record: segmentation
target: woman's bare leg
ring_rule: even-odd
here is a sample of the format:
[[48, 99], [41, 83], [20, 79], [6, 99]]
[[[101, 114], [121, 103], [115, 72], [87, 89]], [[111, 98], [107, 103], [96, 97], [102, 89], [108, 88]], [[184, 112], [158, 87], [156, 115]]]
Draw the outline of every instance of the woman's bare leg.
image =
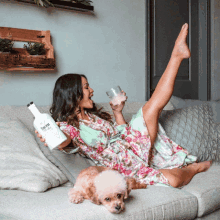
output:
[[166, 169], [159, 169], [168, 180], [170, 185], [174, 187], [180, 187], [185, 185], [189, 183], [193, 177], [195, 175], [200, 172], [204, 172], [210, 168], [212, 162], [210, 161], [204, 161], [206, 162], [194, 163], [182, 168]]
[[[159, 116], [162, 110], [169, 101], [173, 93], [174, 86], [176, 77], [182, 60], [190, 57], [190, 51], [188, 47], [186, 42], [186, 38], [188, 33], [188, 24], [184, 24], [175, 43], [174, 49], [173, 49], [170, 60], [166, 68], [166, 69], [157, 85], [157, 86], [152, 96], [148, 102], [144, 105], [143, 109], [143, 116], [150, 136], [151, 142], [152, 147], [157, 136], [158, 128], [158, 122]], [[182, 168], [166, 169], [159, 169], [168, 180], [171, 186], [176, 187], [180, 187], [185, 185], [189, 183], [193, 177], [197, 173], [206, 171], [211, 165], [211, 161], [204, 161], [206, 162], [194, 163]]]
[[165, 106], [167, 104], [171, 97], [173, 92], [175, 80], [182, 60], [190, 57], [190, 51], [188, 47], [186, 42], [186, 38], [188, 33], [188, 24], [183, 25], [183, 26], [175, 43], [174, 49], [173, 49], [170, 60], [166, 68], [166, 69], [158, 83], [156, 88], [152, 96], [149, 100], [144, 106], [142, 110], [143, 110], [143, 115], [146, 125], [148, 129], [151, 141], [151, 146], [153, 146], [155, 140], [157, 135], [158, 127], [158, 121], [160, 113]]

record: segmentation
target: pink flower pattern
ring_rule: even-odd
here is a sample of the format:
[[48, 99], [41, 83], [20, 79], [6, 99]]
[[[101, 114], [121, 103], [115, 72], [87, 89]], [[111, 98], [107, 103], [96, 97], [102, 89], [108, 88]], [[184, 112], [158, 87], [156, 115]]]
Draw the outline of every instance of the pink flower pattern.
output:
[[[152, 185], [160, 183], [167, 185], [170, 184], [163, 174], [159, 170], [161, 166], [162, 169], [165, 163], [176, 162], [167, 168], [168, 169], [185, 165], [185, 160], [177, 157], [180, 157], [176, 154], [180, 151], [188, 155], [187, 151], [175, 143], [171, 141], [168, 137], [161, 135], [164, 142], [165, 143], [169, 142], [173, 153], [168, 161], [161, 156], [156, 149], [153, 149], [153, 156], [150, 168], [148, 159], [151, 146], [150, 138], [147, 129], [144, 131], [140, 131], [133, 129], [131, 124], [124, 125], [123, 129], [119, 131], [119, 127], [116, 123], [113, 125], [109, 122], [89, 113], [88, 115], [90, 121], [81, 120], [80, 122], [95, 130], [102, 131], [102, 136], [110, 140], [116, 135], [120, 134], [119, 138], [115, 141], [107, 145], [102, 142], [102, 138], [100, 137], [95, 146], [88, 146], [80, 137], [80, 133], [78, 129], [72, 126], [62, 122], [65, 127], [64, 132], [69, 133], [74, 144], [80, 148], [80, 152], [88, 157], [98, 161], [100, 164], [111, 168], [117, 170], [125, 176], [134, 177], [140, 182]], [[157, 169], [153, 168], [157, 166]]]

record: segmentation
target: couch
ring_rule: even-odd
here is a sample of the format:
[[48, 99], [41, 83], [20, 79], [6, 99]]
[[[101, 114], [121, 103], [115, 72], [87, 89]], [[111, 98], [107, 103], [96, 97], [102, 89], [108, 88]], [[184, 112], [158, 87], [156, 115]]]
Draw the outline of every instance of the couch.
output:
[[[26, 106], [0, 106], [0, 219], [9, 220], [19, 219], [34, 220], [70, 220], [75, 219], [80, 220], [89, 219], [93, 220], [102, 219], [139, 219], [153, 219], [157, 220], [166, 219], [192, 219], [215, 220], [220, 219], [220, 135], [220, 104], [217, 100], [208, 102], [196, 100], [184, 100], [173, 96], [162, 112], [160, 122], [169, 136], [176, 142], [183, 146], [191, 153], [197, 156], [199, 161], [212, 159], [214, 161], [212, 167], [206, 172], [197, 174], [188, 185], [181, 188], [177, 188], [160, 186], [149, 186], [145, 189], [132, 190], [129, 197], [125, 202], [125, 211], [119, 214], [113, 214], [107, 211], [105, 207], [96, 205], [87, 200], [80, 204], [73, 204], [68, 201], [68, 191], [73, 186], [77, 176], [81, 170], [89, 166], [96, 165], [91, 159], [84, 158], [77, 153], [77, 148], [75, 154], [65, 154], [57, 150], [51, 151], [41, 143], [34, 133], [33, 122], [33, 117]], [[131, 103], [127, 102], [123, 111], [126, 120], [129, 121], [133, 114], [145, 103], [135, 102]], [[112, 112], [108, 103], [99, 103], [98, 106], [102, 106], [107, 111]], [[48, 112], [49, 106], [39, 106], [35, 103], [41, 112]]]

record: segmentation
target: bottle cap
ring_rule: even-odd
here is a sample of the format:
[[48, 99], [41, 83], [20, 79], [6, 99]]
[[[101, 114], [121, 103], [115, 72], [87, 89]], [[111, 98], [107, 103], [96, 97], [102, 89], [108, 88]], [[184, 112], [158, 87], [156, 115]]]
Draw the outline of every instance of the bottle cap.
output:
[[33, 101], [28, 104], [27, 103], [27, 107], [28, 107], [33, 104]]

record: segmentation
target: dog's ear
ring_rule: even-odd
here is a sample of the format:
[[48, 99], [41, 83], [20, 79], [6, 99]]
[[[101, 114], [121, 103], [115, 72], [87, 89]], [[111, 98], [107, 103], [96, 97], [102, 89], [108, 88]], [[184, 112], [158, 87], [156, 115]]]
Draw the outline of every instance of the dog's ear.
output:
[[125, 194], [124, 199], [127, 199], [129, 196], [129, 194], [131, 190], [127, 189], [126, 190]]
[[88, 197], [89, 200], [95, 204], [100, 205], [101, 203], [101, 201], [100, 201], [96, 192], [95, 187], [96, 186], [92, 185], [86, 190], [86, 193]]
[[125, 194], [124, 199], [127, 199], [129, 197], [129, 193], [131, 192], [132, 187], [132, 183], [133, 179], [129, 178], [127, 178], [125, 179], [127, 184], [127, 188]]
[[91, 201], [95, 204], [100, 205], [101, 203], [100, 199], [99, 199], [97, 194], [93, 194], [95, 195], [91, 198]]

